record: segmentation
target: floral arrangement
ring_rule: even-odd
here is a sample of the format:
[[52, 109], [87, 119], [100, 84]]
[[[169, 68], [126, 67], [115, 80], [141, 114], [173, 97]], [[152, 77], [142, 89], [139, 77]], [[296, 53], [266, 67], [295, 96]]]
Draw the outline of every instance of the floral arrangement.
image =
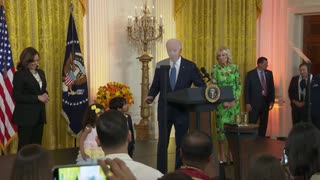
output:
[[133, 95], [130, 89], [127, 85], [121, 83], [115, 82], [109, 82], [104, 86], [100, 86], [98, 90], [97, 95], [96, 103], [103, 105], [107, 110], [109, 106], [109, 102], [112, 98], [120, 96], [125, 98], [128, 105], [134, 104]]

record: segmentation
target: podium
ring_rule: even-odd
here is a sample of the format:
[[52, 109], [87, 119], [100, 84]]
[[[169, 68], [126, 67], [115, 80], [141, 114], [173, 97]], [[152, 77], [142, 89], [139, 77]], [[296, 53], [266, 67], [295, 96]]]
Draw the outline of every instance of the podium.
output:
[[[207, 118], [201, 118], [201, 112], [209, 112], [214, 111], [219, 103], [224, 102], [233, 101], [234, 99], [232, 87], [226, 86], [222, 86], [218, 88], [220, 88], [221, 94], [219, 100], [215, 103], [211, 103], [206, 100], [205, 93], [205, 89], [204, 87], [194, 88], [188, 88], [181, 90], [173, 92], [167, 94], [167, 101], [173, 103], [175, 103], [180, 106], [185, 108], [187, 112], [195, 112], [196, 114], [196, 128], [202, 130], [200, 127], [201, 127], [201, 123], [205, 121], [209, 121], [210, 123], [208, 124], [211, 124], [211, 113], [208, 113], [208, 114]], [[211, 135], [211, 129], [210, 127], [210, 132], [206, 132]]]

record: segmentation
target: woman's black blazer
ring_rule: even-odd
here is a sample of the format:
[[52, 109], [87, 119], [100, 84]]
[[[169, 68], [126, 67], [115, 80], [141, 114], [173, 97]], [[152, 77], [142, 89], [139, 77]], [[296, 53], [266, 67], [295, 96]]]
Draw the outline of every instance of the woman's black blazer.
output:
[[44, 71], [40, 69], [36, 69], [42, 81], [42, 89], [39, 84], [35, 78], [29, 70], [20, 70], [15, 72], [13, 80], [13, 97], [16, 103], [13, 115], [13, 121], [16, 125], [25, 126], [32, 126], [39, 123], [46, 123], [45, 103], [38, 100], [38, 95], [42, 95], [43, 93], [47, 93], [46, 86], [47, 88], [47, 84], [45, 76]]

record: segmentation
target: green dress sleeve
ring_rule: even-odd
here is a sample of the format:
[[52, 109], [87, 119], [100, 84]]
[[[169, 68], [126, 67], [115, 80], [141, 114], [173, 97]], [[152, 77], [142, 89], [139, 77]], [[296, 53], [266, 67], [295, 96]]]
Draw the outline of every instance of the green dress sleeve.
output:
[[241, 85], [240, 74], [238, 68], [238, 66], [236, 65], [234, 65], [234, 70], [235, 80], [233, 88], [235, 99], [237, 101], [241, 100], [240, 99], [241, 93]]

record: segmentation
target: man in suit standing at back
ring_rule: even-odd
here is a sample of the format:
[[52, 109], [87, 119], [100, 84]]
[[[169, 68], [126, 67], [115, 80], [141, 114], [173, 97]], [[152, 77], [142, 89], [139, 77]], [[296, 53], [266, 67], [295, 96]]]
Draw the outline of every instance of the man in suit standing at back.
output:
[[288, 91], [289, 97], [291, 102], [292, 118], [292, 122], [293, 126], [297, 123], [304, 121], [306, 122], [308, 117], [306, 105], [306, 101], [307, 85], [308, 71], [308, 67], [306, 63], [303, 63], [299, 65], [299, 69], [300, 75], [295, 76], [291, 79]]
[[265, 137], [268, 123], [268, 115], [269, 111], [273, 106], [275, 98], [275, 93], [273, 75], [271, 70], [267, 70], [268, 64], [268, 60], [264, 57], [260, 57], [257, 61], [257, 67], [254, 69], [248, 72], [246, 77], [245, 84], [245, 97], [246, 109], [249, 114], [249, 122], [255, 124], [259, 121], [259, 136]]
[[311, 110], [311, 116], [312, 122], [320, 131], [320, 115], [319, 111], [320, 107], [320, 74], [317, 75], [316, 74], [314, 78], [312, 78], [311, 85], [311, 105], [312, 103]]
[[166, 44], [167, 51], [169, 58], [163, 60], [157, 63], [157, 66], [152, 84], [150, 88], [148, 96], [144, 101], [149, 104], [153, 102], [154, 98], [160, 93], [159, 97], [158, 108], [158, 121], [159, 135], [157, 155], [157, 167], [162, 173], [166, 173], [166, 165], [164, 160], [165, 156], [162, 152], [163, 152], [163, 148], [167, 148], [168, 144], [165, 144], [165, 138], [167, 138], [167, 142], [169, 142], [169, 135], [173, 124], [175, 128], [176, 154], [176, 161], [175, 168], [178, 169], [182, 164], [179, 153], [181, 143], [184, 136], [187, 132], [189, 127], [189, 113], [182, 107], [176, 104], [172, 103], [168, 103], [167, 131], [168, 133], [166, 137], [164, 135], [164, 117], [163, 108], [165, 103], [163, 98], [163, 87], [161, 87], [163, 80], [160, 73], [160, 65], [170, 65], [169, 76], [169, 81], [167, 84], [167, 93], [191, 87], [192, 83], [197, 86], [205, 86], [205, 85], [199, 73], [197, 66], [192, 62], [182, 57], [181, 56], [182, 47], [180, 41], [176, 39], [169, 39]]

